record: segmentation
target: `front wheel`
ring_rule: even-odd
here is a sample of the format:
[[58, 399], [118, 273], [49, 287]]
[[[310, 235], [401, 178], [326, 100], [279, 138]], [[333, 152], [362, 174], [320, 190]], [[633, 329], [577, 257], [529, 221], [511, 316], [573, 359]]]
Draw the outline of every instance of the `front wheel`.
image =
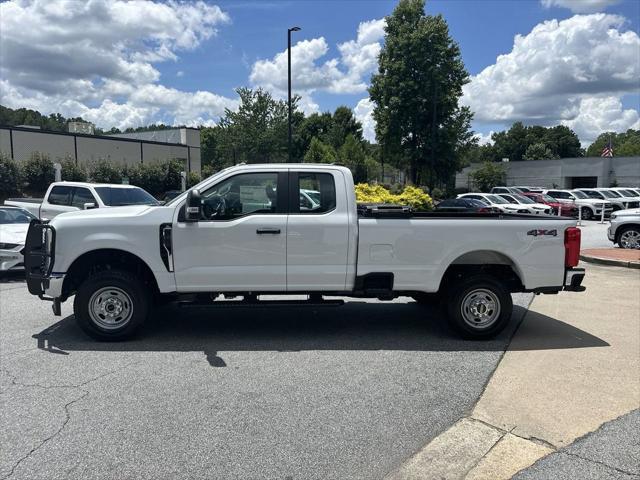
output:
[[511, 296], [508, 290], [496, 278], [486, 275], [478, 275], [462, 281], [449, 289], [447, 308], [449, 324], [465, 338], [476, 339], [490, 338], [496, 335], [506, 327], [512, 315], [513, 307]]
[[640, 227], [634, 226], [629, 226], [627, 227], [623, 227], [618, 235], [618, 244], [621, 248], [628, 249], [640, 249]]
[[581, 218], [584, 220], [591, 220], [594, 215], [591, 209], [584, 207], [586, 208], [582, 208]]
[[132, 337], [145, 321], [149, 310], [149, 296], [143, 284], [135, 276], [128, 272], [116, 270], [103, 270], [92, 275], [84, 281], [78, 290], [74, 300], [74, 312], [76, 321], [83, 331], [96, 340], [110, 341], [123, 340]]

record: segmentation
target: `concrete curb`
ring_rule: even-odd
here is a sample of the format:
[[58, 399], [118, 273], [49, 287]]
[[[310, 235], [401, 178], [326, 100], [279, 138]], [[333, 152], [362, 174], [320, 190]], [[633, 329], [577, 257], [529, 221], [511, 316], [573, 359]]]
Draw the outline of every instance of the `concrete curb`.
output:
[[579, 259], [584, 262], [602, 265], [623, 267], [625, 268], [640, 269], [640, 262], [633, 261], [629, 261], [613, 259], [599, 257], [588, 255], [580, 254]]

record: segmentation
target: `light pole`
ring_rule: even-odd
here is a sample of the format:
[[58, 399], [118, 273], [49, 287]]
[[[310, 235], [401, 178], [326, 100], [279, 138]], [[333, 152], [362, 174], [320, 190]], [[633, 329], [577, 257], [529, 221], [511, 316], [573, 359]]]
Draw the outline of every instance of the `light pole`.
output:
[[291, 92], [291, 32], [300, 31], [300, 27], [296, 26], [288, 29], [288, 162], [291, 163], [292, 134], [292, 115]]

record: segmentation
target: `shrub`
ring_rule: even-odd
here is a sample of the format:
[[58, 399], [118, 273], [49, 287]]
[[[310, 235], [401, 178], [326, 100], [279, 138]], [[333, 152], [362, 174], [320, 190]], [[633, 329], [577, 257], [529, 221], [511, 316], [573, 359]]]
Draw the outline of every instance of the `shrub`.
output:
[[18, 193], [20, 189], [20, 185], [21, 181], [20, 176], [20, 170], [17, 164], [8, 156], [0, 153], [0, 198], [5, 198]]
[[92, 165], [90, 172], [91, 181], [98, 183], [121, 183], [122, 179], [122, 169], [114, 165], [107, 160], [101, 159]]
[[407, 185], [401, 194], [397, 196], [396, 202], [403, 205], [409, 205], [415, 210], [422, 211], [431, 210], [433, 207], [433, 202], [431, 197], [420, 188]]
[[130, 167], [127, 171], [129, 178], [129, 183], [132, 185], [138, 186], [153, 195], [158, 196], [167, 191], [164, 187], [164, 172], [162, 166], [158, 164], [139, 164], [134, 167]]
[[432, 199], [441, 199], [445, 196], [443, 191], [440, 189], [436, 187], [431, 191], [431, 195]]
[[181, 172], [186, 170], [182, 161], [178, 160], [172, 160], [161, 165], [164, 175], [164, 191], [171, 190], [177, 190], [181, 188]]
[[421, 189], [417, 187], [410, 186], [406, 186], [400, 194], [393, 194], [381, 185], [361, 184], [357, 184], [355, 187], [357, 201], [363, 203], [381, 203], [407, 205], [411, 206], [415, 210], [421, 211], [433, 209], [433, 202], [430, 196]]
[[187, 180], [186, 184], [187, 188], [191, 188], [192, 187], [201, 181], [201, 175], [196, 172], [189, 172], [187, 175]]
[[85, 167], [81, 165], [76, 164], [75, 159], [67, 158], [61, 162], [62, 169], [61, 174], [62, 180], [71, 181], [76, 181], [83, 182], [87, 181], [87, 172]]
[[48, 187], [55, 179], [55, 171], [53, 162], [50, 159], [48, 155], [37, 152], [33, 152], [30, 159], [24, 164], [22, 171], [23, 178], [27, 185], [28, 190], [32, 193], [44, 193]]

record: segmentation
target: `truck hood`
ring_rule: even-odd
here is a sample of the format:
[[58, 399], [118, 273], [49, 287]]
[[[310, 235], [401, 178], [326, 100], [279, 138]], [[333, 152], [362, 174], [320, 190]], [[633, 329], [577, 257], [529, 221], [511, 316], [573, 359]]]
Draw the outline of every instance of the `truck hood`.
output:
[[0, 243], [4, 243], [24, 245], [28, 228], [29, 228], [29, 223], [24, 223], [20, 224], [0, 224]]
[[140, 215], [151, 209], [159, 207], [144, 205], [132, 205], [128, 206], [106, 207], [87, 210], [82, 210], [63, 213], [58, 215], [53, 219], [89, 218], [113, 218], [130, 217]]
[[616, 212], [615, 213], [616, 217], [627, 216], [640, 216], [640, 208], [636, 208], [632, 209], [620, 210]]

